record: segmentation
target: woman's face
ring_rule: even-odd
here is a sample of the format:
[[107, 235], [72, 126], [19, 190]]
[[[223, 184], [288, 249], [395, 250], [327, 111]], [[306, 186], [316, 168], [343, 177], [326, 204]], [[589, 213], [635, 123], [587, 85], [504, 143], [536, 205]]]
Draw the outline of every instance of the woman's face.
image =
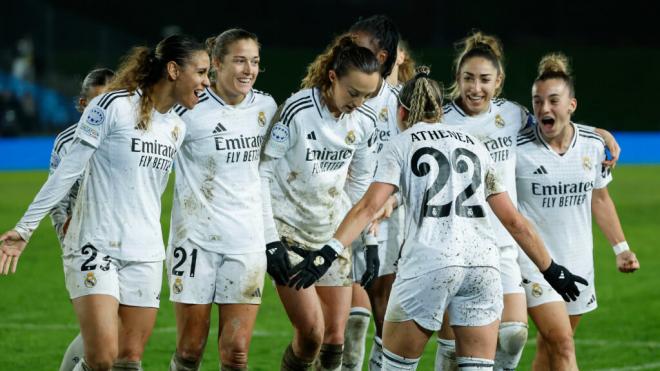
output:
[[560, 79], [554, 78], [535, 82], [532, 88], [533, 107], [534, 113], [543, 135], [548, 139], [553, 139], [564, 133], [570, 122], [572, 114], [577, 107], [577, 103], [576, 99], [571, 97], [570, 89], [566, 82]]
[[198, 96], [202, 93], [204, 89], [210, 85], [208, 74], [210, 63], [208, 55], [205, 51], [200, 50], [193, 53], [184, 66], [178, 66], [178, 72], [176, 76], [174, 88], [175, 101], [186, 108], [191, 109], [197, 104], [199, 100]]
[[243, 39], [233, 42], [228, 48], [228, 53], [223, 57], [221, 61], [214, 59], [214, 62], [217, 73], [216, 90], [229, 104], [239, 104], [252, 88], [259, 73], [259, 66], [260, 60], [259, 51], [259, 47], [256, 41], [252, 39]]
[[380, 76], [378, 72], [367, 74], [356, 69], [352, 69], [345, 75], [341, 77], [337, 76], [334, 70], [329, 70], [329, 77], [332, 84], [330, 89], [331, 97], [331, 101], [329, 105], [331, 112], [336, 114], [343, 113], [350, 113], [360, 106], [377, 90], [380, 80]]
[[501, 84], [502, 79], [497, 69], [490, 60], [482, 57], [473, 57], [464, 61], [456, 77], [460, 93], [460, 100], [459, 104], [464, 111], [471, 116], [477, 115], [486, 111], [489, 107], [490, 101]]

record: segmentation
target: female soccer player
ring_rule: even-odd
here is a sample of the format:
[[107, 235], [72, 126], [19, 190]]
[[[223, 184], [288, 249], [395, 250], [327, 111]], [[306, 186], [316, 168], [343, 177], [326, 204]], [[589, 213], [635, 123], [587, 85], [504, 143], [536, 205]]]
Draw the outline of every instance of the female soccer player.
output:
[[570, 370], [577, 369], [573, 340], [573, 335], [582, 315], [597, 308], [594, 275], [592, 227], [592, 214], [615, 252], [617, 268], [622, 272], [633, 272], [640, 267], [635, 255], [628, 247], [614, 204], [606, 188], [612, 177], [609, 168], [600, 164], [605, 157], [603, 138], [570, 120], [577, 107], [574, 85], [567, 58], [562, 54], [549, 54], [542, 58], [532, 90], [533, 107], [538, 126], [527, 129], [518, 136], [518, 152], [516, 170], [519, 208], [538, 230], [552, 257], [562, 261], [573, 271], [587, 279], [589, 285], [583, 288], [577, 302], [564, 303], [561, 296], [552, 290], [526, 256], [519, 256], [529, 312], [538, 329], [537, 350], [533, 365], [533, 370]]
[[[323, 243], [329, 239], [352, 202], [356, 202], [370, 184], [373, 167], [369, 139], [373, 133], [376, 117], [363, 104], [377, 89], [380, 78], [378, 61], [370, 50], [357, 46], [349, 35], [339, 38], [309, 66], [300, 91], [287, 99], [276, 118], [265, 147], [261, 168], [263, 176], [269, 183], [274, 221], [266, 225], [268, 248], [268, 271], [274, 279], [279, 296], [295, 329], [294, 338], [283, 356], [282, 370], [299, 370], [309, 368], [318, 354], [318, 368], [334, 370], [341, 366], [342, 347], [351, 298], [351, 253], [350, 248], [339, 254], [330, 248], [323, 248]], [[289, 261], [297, 266], [289, 272]]]
[[415, 60], [413, 58], [408, 44], [405, 40], [400, 40], [397, 49], [397, 58], [391, 73], [387, 78], [388, 84], [396, 89], [400, 89], [403, 85], [413, 77], [416, 66]]
[[561, 292], [572, 295], [578, 292], [574, 282], [582, 280], [551, 260], [541, 241], [530, 225], [516, 210], [503, 187], [486, 148], [475, 136], [437, 124], [442, 116], [442, 92], [438, 83], [428, 78], [428, 68], [423, 68], [401, 91], [398, 118], [403, 132], [389, 142], [379, 159], [374, 181], [365, 195], [350, 211], [340, 226], [335, 236], [324, 248], [342, 251], [374, 217], [394, 191], [399, 190], [406, 205], [405, 240], [386, 314], [383, 335], [383, 370], [415, 370], [425, 344], [434, 331], [439, 330], [445, 309], [457, 336], [458, 365], [463, 370], [492, 370], [502, 298], [497, 246], [485, 209], [487, 202], [520, 245], [544, 271], [549, 282]]
[[[115, 75], [114, 71], [106, 68], [99, 68], [89, 72], [83, 80], [76, 108], [82, 113], [90, 101], [95, 97], [99, 95], [105, 90], [106, 86]], [[80, 183], [79, 179], [72, 187], [70, 191], [50, 212], [50, 217], [58, 238], [62, 247], [64, 239], [72, 214], [73, 207], [77, 194]], [[79, 124], [75, 123], [63, 131], [57, 136], [51, 153], [49, 171], [52, 174], [68, 151], [73, 142], [76, 129]], [[81, 335], [79, 333], [70, 344], [65, 353], [59, 371], [71, 371], [84, 355], [83, 343]]]
[[170, 287], [170, 299], [175, 302], [177, 325], [177, 347], [171, 361], [170, 370], [198, 370], [208, 336], [212, 304], [217, 303], [219, 312], [218, 347], [222, 370], [246, 370], [252, 332], [261, 299], [266, 268], [266, 260], [262, 218], [261, 182], [258, 169], [260, 148], [269, 123], [277, 108], [273, 98], [252, 88], [259, 74], [260, 56], [257, 35], [241, 29], [230, 29], [206, 41], [211, 56], [215, 82], [200, 97], [200, 103], [191, 111], [182, 106], [175, 108], [188, 127], [175, 166], [176, 183], [167, 259], [167, 265]]
[[166, 184], [173, 158], [185, 134], [185, 125], [171, 109], [177, 102], [190, 110], [199, 100], [198, 96], [208, 84], [209, 59], [203, 45], [187, 37], [172, 36], [163, 40], [153, 49], [137, 47], [126, 57], [116, 77], [108, 88], [110, 92], [94, 99], [84, 111], [68, 154], [47, 181], [15, 228], [0, 236], [0, 270], [3, 274], [14, 273], [19, 259], [32, 233], [46, 214], [67, 194], [76, 180], [84, 174], [65, 239], [63, 255], [66, 284], [81, 328], [86, 357], [76, 365], [76, 370], [108, 370], [112, 367], [128, 370], [141, 370], [141, 357], [155, 321], [159, 301], [164, 253], [160, 220], [160, 198]]
[[[470, 133], [482, 141], [493, 159], [495, 168], [503, 179], [512, 201], [516, 204], [515, 172], [516, 138], [520, 130], [534, 123], [534, 119], [525, 108], [516, 103], [498, 97], [502, 90], [505, 78], [502, 45], [496, 37], [476, 32], [461, 41], [462, 49], [455, 60], [456, 79], [450, 90], [451, 101], [445, 105], [443, 123]], [[494, 214], [487, 210], [497, 236], [497, 243], [500, 250], [500, 270], [502, 277], [504, 305], [499, 332], [499, 338], [495, 369], [516, 369], [527, 339], [527, 317], [524, 291], [519, 266], [517, 262], [518, 250], [512, 237], [497, 219]], [[450, 328], [445, 326], [438, 337], [439, 348], [436, 358], [436, 369], [442, 370], [452, 369], [454, 345]], [[610, 137], [611, 148], [619, 148], [609, 133], [603, 132]]]

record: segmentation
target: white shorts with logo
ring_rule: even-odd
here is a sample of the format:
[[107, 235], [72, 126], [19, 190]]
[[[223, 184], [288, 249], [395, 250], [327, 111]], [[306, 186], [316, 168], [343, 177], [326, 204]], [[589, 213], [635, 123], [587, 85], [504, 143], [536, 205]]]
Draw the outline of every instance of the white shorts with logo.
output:
[[89, 295], [110, 295], [116, 298], [122, 305], [159, 308], [163, 266], [162, 261], [148, 262], [128, 261], [114, 259], [98, 251], [90, 245], [86, 245], [80, 251], [63, 257], [63, 263], [66, 287], [71, 299]]
[[576, 284], [581, 291], [576, 301], [566, 302], [563, 299], [543, 278], [534, 277], [531, 279], [523, 278], [523, 285], [526, 293], [527, 307], [531, 308], [552, 302], [560, 302], [565, 303], [569, 315], [581, 315], [597, 309], [597, 302], [594, 283], [590, 281], [588, 286]]
[[[518, 258], [519, 248], [514, 245], [509, 245], [505, 246], [499, 246], [500, 256], [500, 268], [503, 292], [504, 295], [511, 294], [524, 294], [525, 290], [522, 286], [522, 278], [520, 266], [517, 260]], [[520, 253], [524, 253], [521, 250]]]
[[497, 269], [490, 267], [445, 267], [420, 276], [408, 279], [395, 278], [385, 316], [385, 321], [396, 322], [402, 322], [412, 320], [424, 328], [435, 332], [441, 328], [444, 312], [447, 311], [450, 325], [475, 327], [487, 325], [500, 318], [503, 305], [501, 278]]
[[195, 243], [189, 240], [177, 247], [168, 245], [166, 262], [171, 301], [190, 304], [261, 304], [264, 280], [266, 269], [266, 256], [264, 251], [242, 254], [222, 254], [205, 250]]
[[[352, 246], [346, 246], [340, 255], [333, 262], [328, 270], [315, 284], [316, 286], [337, 287], [347, 287], [352, 286], [351, 264]], [[288, 238], [284, 238], [284, 242], [287, 247], [289, 259], [292, 267], [303, 261], [303, 257], [302, 257], [288, 248], [290, 246], [297, 246], [305, 250], [312, 250], [307, 246], [296, 242]]]
[[[391, 240], [379, 241], [378, 254], [380, 263], [378, 277], [396, 273], [396, 264], [400, 256], [400, 246], [398, 246], [395, 240]], [[352, 277], [354, 282], [360, 282], [362, 276], [366, 270], [365, 249], [364, 243], [360, 240], [355, 240], [352, 245], [353, 250], [352, 261]]]

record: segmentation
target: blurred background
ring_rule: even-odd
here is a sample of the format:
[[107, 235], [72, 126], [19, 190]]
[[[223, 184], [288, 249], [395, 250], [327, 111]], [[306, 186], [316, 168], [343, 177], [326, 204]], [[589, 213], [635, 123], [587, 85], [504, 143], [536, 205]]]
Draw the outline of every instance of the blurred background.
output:
[[[608, 5], [603, 2], [557, 0], [550, 3], [503, 1], [450, 2], [425, 0], [397, 1], [392, 0], [288, 1], [255, 0], [246, 2], [168, 1], [151, 2], [22, 0], [4, 3], [0, 19], [0, 138], [53, 135], [79, 119], [74, 104], [83, 76], [94, 67], [116, 68], [121, 57], [133, 45], [152, 45], [171, 33], [189, 33], [201, 40], [231, 27], [241, 27], [256, 33], [262, 44], [262, 62], [265, 72], [259, 76], [256, 87], [272, 94], [279, 103], [296, 91], [306, 66], [334, 36], [347, 29], [357, 19], [379, 13], [388, 15], [397, 23], [417, 62], [432, 66], [432, 74], [447, 85], [451, 82], [454, 43], [474, 29], [498, 35], [503, 40], [507, 75], [503, 96], [529, 107], [531, 86], [539, 58], [549, 51], [564, 51], [571, 59], [574, 69], [579, 107], [575, 117], [577, 121], [617, 131], [646, 132], [660, 130], [660, 124], [656, 110], [660, 77], [656, 71], [660, 55], [657, 27], [658, 4], [629, 2]], [[8, 141], [0, 139], [0, 145], [9, 146]]]

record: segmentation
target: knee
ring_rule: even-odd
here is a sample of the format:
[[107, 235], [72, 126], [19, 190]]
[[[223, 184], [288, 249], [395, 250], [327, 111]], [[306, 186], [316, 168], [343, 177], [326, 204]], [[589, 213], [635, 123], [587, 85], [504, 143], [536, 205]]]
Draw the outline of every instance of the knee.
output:
[[561, 357], [569, 357], [574, 355], [574, 342], [572, 334], [570, 331], [551, 331], [549, 334], [540, 336], [538, 341], [542, 342], [549, 351]]
[[323, 343], [336, 344], [344, 344], [344, 339], [346, 324], [346, 322], [336, 321], [337, 322], [327, 323], [322, 335], [322, 339]]
[[314, 326], [304, 331], [298, 328], [296, 331], [296, 338], [297, 347], [301, 353], [301, 357], [305, 358], [309, 356], [313, 358], [318, 352], [323, 342], [324, 333], [323, 328], [318, 326]]
[[498, 336], [499, 343], [501, 350], [511, 355], [517, 355], [524, 349], [528, 335], [528, 325], [522, 322], [504, 322], [500, 324]]
[[236, 368], [242, 368], [247, 367], [248, 361], [248, 355], [249, 347], [248, 342], [243, 339], [232, 339], [234, 340], [232, 344], [221, 345], [220, 352], [222, 364]]
[[189, 337], [189, 338], [181, 340], [177, 347], [176, 353], [183, 359], [190, 361], [196, 361], [200, 360], [203, 354], [206, 343], [206, 339], [200, 339]]

